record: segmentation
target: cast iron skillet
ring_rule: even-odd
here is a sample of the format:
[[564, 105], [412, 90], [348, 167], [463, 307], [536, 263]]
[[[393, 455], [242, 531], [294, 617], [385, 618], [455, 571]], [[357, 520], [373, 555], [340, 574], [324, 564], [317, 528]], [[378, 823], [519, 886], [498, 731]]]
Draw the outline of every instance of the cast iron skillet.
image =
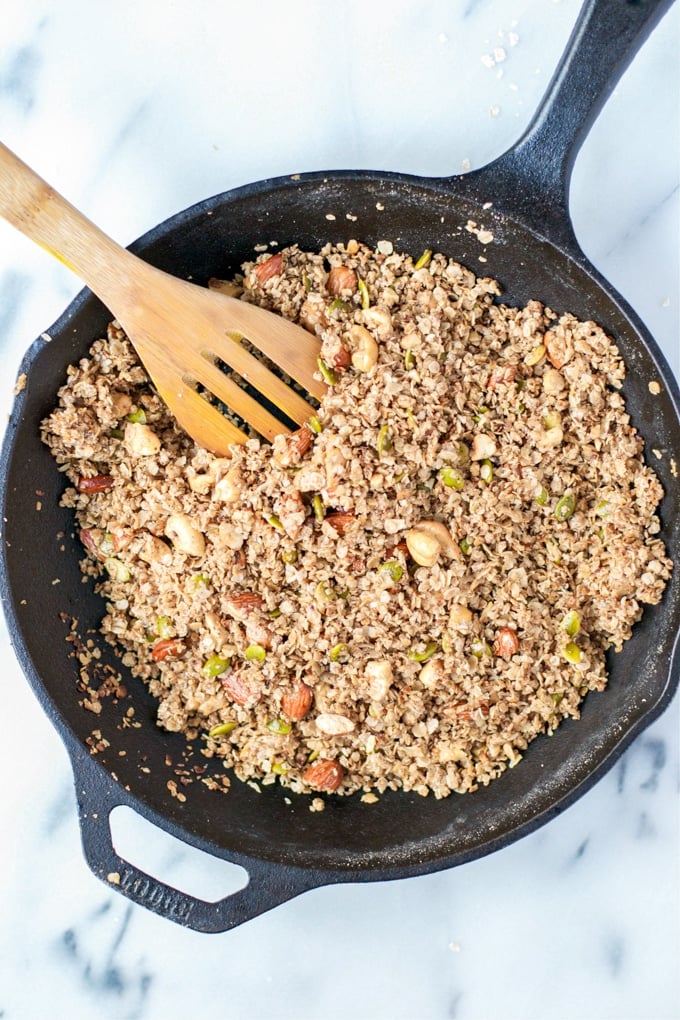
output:
[[[579, 723], [565, 722], [555, 736], [534, 741], [520, 765], [475, 794], [438, 801], [409, 794], [389, 794], [370, 807], [356, 798], [329, 797], [324, 813], [310, 813], [307, 800], [274, 786], [257, 791], [235, 780], [227, 797], [209, 790], [202, 781], [183, 788], [185, 803], [172, 796], [166, 785], [188, 754], [184, 741], [155, 727], [153, 702], [140, 684], [127, 677], [129, 697], [109, 700], [98, 718], [79, 707], [78, 670], [60, 613], [77, 616], [80, 635], [96, 631], [103, 604], [81, 580], [77, 564], [81, 554], [70, 514], [58, 506], [64, 482], [39, 438], [39, 423], [52, 406], [67, 369], [105, 329], [110, 314], [85, 290], [49, 331], [51, 342], [36, 341], [23, 362], [28, 384], [16, 400], [2, 453], [2, 597], [15, 650], [31, 685], [63, 739], [73, 762], [85, 854], [93, 871], [135, 901], [182, 924], [204, 931], [224, 931], [310, 888], [336, 882], [367, 881], [411, 876], [459, 865], [503, 847], [553, 818], [602, 776], [632, 739], [667, 706], [678, 683], [679, 573], [677, 569], [661, 604], [649, 609], [622, 652], [610, 658], [610, 685], [604, 694], [589, 694]], [[460, 178], [426, 179], [389, 173], [340, 171], [267, 180], [211, 198], [175, 216], [140, 239], [132, 249], [163, 269], [204, 283], [211, 275], [226, 276], [253, 254], [254, 245], [271, 240], [313, 250], [331, 241], [392, 239], [396, 247], [418, 256], [426, 247], [439, 250], [480, 271], [479, 254], [487, 256], [484, 272], [501, 280], [508, 304], [539, 298], [555, 309], [598, 321], [617, 340], [629, 368], [624, 397], [646, 444], [664, 453], [654, 464], [667, 493], [661, 507], [663, 534], [671, 555], [678, 553], [678, 484], [669, 463], [680, 448], [680, 393], [669, 368], [638, 317], [587, 261], [572, 232], [567, 203], [569, 173], [581, 140], [630, 59], [672, 0], [588, 0], [539, 112], [518, 145], [488, 167]], [[118, 856], [112, 845], [108, 814], [122, 803], [184, 841], [247, 869], [247, 887], [212, 904], [165, 886]], [[471, 219], [492, 231], [495, 240], [484, 248], [464, 225]], [[97, 727], [110, 745], [94, 757], [85, 742]], [[202, 757], [198, 745], [187, 762], [223, 772]], [[662, 393], [652, 398], [647, 383], [658, 379]], [[137, 727], [121, 724], [130, 707]], [[103, 661], [118, 664], [102, 641]]]

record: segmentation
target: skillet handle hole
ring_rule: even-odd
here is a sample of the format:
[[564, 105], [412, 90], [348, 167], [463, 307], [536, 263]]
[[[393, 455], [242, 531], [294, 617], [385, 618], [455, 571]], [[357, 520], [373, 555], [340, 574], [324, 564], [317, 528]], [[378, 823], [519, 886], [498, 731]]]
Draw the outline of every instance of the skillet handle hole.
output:
[[205, 902], [214, 903], [245, 888], [249, 881], [248, 872], [241, 866], [219, 858], [187, 844], [157, 827], [126, 805], [118, 805], [110, 811], [109, 822], [113, 846], [117, 854], [130, 864], [163, 883]]

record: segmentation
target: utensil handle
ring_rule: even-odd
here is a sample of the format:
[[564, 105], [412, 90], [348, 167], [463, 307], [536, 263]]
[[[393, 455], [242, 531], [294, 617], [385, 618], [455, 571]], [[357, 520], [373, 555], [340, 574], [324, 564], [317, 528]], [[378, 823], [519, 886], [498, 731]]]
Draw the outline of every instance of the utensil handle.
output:
[[205, 933], [217, 933], [229, 930], [321, 883], [299, 869], [248, 859], [228, 858], [248, 871], [248, 882], [244, 888], [214, 902], [207, 901], [175, 888], [153, 877], [119, 855], [113, 845], [109, 817], [114, 808], [123, 805], [135, 809], [135, 804], [95, 760], [81, 750], [72, 754], [82, 844], [88, 865], [97, 877], [135, 903], [167, 919], [193, 930]]
[[116, 264], [135, 258], [110, 238], [55, 190], [8, 148], [0, 142], [0, 215], [26, 236], [35, 242], [69, 268], [94, 291], [109, 308], [116, 304], [116, 297], [121, 291]]
[[568, 212], [569, 183], [575, 158], [590, 128], [639, 48], [672, 4], [674, 0], [585, 0], [560, 62], [534, 116], [525, 132], [511, 149], [486, 167], [467, 176], [477, 197], [484, 199], [483, 189], [487, 174], [494, 179], [493, 207], [519, 212], [528, 226], [554, 241], [562, 239], [571, 247], [575, 243]]

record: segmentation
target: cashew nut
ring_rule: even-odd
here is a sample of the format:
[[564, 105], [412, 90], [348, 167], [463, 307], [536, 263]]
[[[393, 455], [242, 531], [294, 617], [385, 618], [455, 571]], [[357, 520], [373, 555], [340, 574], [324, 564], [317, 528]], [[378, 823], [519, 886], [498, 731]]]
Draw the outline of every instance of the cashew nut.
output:
[[471, 446], [470, 455], [471, 459], [475, 461], [487, 459], [492, 457], [496, 454], [497, 448], [494, 439], [489, 435], [482, 433], [477, 433], [473, 438]]
[[356, 370], [364, 373], [370, 371], [378, 361], [378, 345], [367, 329], [359, 325], [353, 325], [349, 331], [349, 336], [353, 346], [352, 364]]
[[381, 659], [379, 660], [372, 660], [367, 663], [365, 669], [365, 675], [369, 682], [369, 691], [371, 699], [377, 702], [384, 700], [393, 681], [393, 669], [388, 659]]
[[428, 567], [434, 565], [442, 552], [449, 558], [457, 558], [461, 555], [459, 548], [453, 539], [449, 530], [442, 522], [431, 520], [423, 520], [407, 532], [405, 538], [407, 546], [412, 557], [419, 565]]
[[192, 522], [191, 518], [185, 514], [173, 514], [168, 519], [165, 529], [165, 534], [171, 541], [176, 550], [195, 556], [202, 556], [205, 551], [205, 540], [203, 534]]
[[159, 450], [161, 446], [161, 440], [149, 426], [140, 422], [128, 422], [125, 427], [124, 436], [124, 445], [129, 453], [134, 456], [147, 456], [156, 454]]

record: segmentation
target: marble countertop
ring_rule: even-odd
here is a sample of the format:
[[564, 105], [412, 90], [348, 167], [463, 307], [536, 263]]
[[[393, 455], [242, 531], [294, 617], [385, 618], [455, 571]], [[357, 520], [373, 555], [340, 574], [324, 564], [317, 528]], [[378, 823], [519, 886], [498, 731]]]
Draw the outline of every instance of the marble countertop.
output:
[[[0, 623], [2, 677], [0, 841], [0, 1019], [99, 1018], [103, 1020], [173, 1020], [185, 1017], [410, 1020], [668, 1020], [680, 1017], [679, 699], [634, 742], [598, 785], [550, 824], [498, 853], [451, 871], [388, 883], [338, 886], [307, 893], [225, 935], [197, 935], [133, 905], [91, 875], [81, 852], [71, 771], [64, 748], [20, 673], [4, 624]], [[263, 178], [305, 170], [358, 167], [440, 176], [483, 165], [512, 145], [528, 122], [554, 69], [580, 7], [578, 0], [350, 1], [332, 6], [297, 0], [246, 5], [214, 0], [90, 3], [83, 0], [26, 0], [5, 6], [0, 35], [0, 137], [114, 237], [126, 244], [174, 212], [214, 193]], [[627, 298], [655, 336], [676, 374], [680, 371], [678, 316], [678, 58], [680, 11], [676, 4], [637, 55], [587, 138], [574, 170], [570, 205], [575, 229], [585, 252]], [[5, 224], [0, 222], [0, 407], [6, 415], [21, 354], [52, 323], [81, 287], [72, 275]], [[124, 812], [115, 819], [115, 836], [128, 857], [175, 885], [216, 899], [230, 880], [228, 864], [203, 858]]]

